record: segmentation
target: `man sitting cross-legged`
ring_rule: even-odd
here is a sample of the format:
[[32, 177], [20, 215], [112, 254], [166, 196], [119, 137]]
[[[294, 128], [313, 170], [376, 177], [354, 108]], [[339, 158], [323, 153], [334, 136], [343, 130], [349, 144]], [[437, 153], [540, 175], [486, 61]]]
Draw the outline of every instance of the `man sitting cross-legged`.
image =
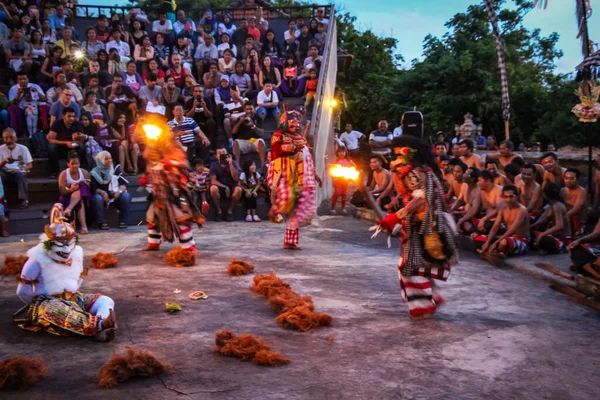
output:
[[480, 208], [481, 200], [481, 194], [477, 183], [480, 172], [480, 170], [476, 168], [468, 168], [463, 177], [463, 181], [460, 194], [450, 209], [456, 216], [460, 222], [459, 226], [463, 225], [464, 222], [462, 218], [470, 208], [478, 209]]
[[600, 280], [600, 249], [598, 246], [600, 243], [600, 220], [595, 227], [593, 233], [580, 238], [572, 242], [569, 246], [569, 254], [573, 263], [571, 269], [576, 271], [581, 274], [595, 278]]
[[531, 227], [536, 238], [535, 245], [542, 252], [548, 254], [555, 254], [562, 253], [567, 251], [567, 247], [571, 242], [571, 227], [567, 210], [560, 197], [560, 189], [556, 183], [548, 182], [544, 189], [544, 197], [549, 205], [540, 218]]
[[543, 200], [541, 191], [541, 187], [535, 180], [536, 168], [534, 164], [526, 164], [521, 173], [521, 179], [516, 184], [516, 185], [520, 192], [520, 200], [522, 204], [526, 206], [530, 216], [530, 222], [534, 222], [540, 215], [543, 204]]
[[[502, 188], [502, 194], [504, 201], [504, 205], [499, 207], [498, 215], [492, 228], [489, 235], [479, 235], [474, 238], [476, 247], [482, 246], [477, 252], [504, 257], [525, 254], [529, 248], [529, 220], [527, 210], [518, 200], [519, 193], [517, 188], [513, 185], [507, 185]], [[496, 239], [496, 236], [499, 232], [503, 223], [507, 226], [506, 232]]]
[[484, 170], [479, 173], [477, 184], [480, 190], [480, 206], [477, 208], [471, 207], [459, 221], [458, 225], [465, 233], [470, 234], [476, 231], [484, 234], [490, 231], [494, 223], [493, 221], [496, 216], [498, 206], [502, 204], [502, 187], [494, 184], [492, 175], [488, 170]]
[[578, 169], [570, 168], [565, 171], [563, 178], [565, 186], [561, 191], [561, 196], [567, 208], [572, 227], [572, 231], [574, 235], [579, 235], [583, 233], [587, 216], [587, 190], [578, 184], [580, 173]]

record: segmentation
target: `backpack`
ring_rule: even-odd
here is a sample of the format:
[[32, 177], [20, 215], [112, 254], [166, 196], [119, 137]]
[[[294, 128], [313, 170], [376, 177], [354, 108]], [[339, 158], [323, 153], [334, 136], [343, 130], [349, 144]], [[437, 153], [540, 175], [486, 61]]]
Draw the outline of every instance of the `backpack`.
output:
[[32, 156], [34, 158], [47, 158], [49, 155], [49, 145], [44, 132], [42, 131], [36, 131], [30, 139], [30, 144]]

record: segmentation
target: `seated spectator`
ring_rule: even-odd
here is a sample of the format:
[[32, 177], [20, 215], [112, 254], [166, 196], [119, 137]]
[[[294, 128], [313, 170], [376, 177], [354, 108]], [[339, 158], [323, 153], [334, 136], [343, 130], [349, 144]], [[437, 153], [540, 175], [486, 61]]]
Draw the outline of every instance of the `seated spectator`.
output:
[[[518, 189], [513, 185], [506, 185], [502, 190], [502, 194], [505, 206], [499, 208], [497, 217], [493, 226], [490, 231], [489, 235], [478, 235], [474, 240], [477, 247], [481, 246], [478, 252], [484, 254], [497, 255], [504, 258], [510, 256], [522, 255], [528, 252], [530, 244], [529, 235], [529, 219], [526, 208], [518, 201]], [[496, 235], [501, 233], [501, 224], [506, 225], [505, 232], [496, 239]]]
[[108, 68], [107, 72], [111, 75], [117, 74], [121, 74], [122, 72], [126, 71], [126, 65], [128, 58], [121, 58], [116, 48], [112, 48], [109, 50], [108, 61]]
[[231, 41], [233, 46], [236, 46], [237, 51], [236, 56], [241, 59], [247, 58], [242, 55], [241, 51], [244, 47], [246, 43], [246, 39], [249, 35], [248, 30], [248, 23], [246, 18], [242, 18], [239, 22], [239, 26], [236, 30], [231, 36]]
[[261, 33], [259, 29], [257, 27], [257, 22], [256, 17], [252, 16], [248, 21], [248, 34], [252, 36], [255, 42], [260, 42]]
[[317, 21], [325, 26], [325, 28], [326, 30], [329, 24], [329, 19], [325, 18], [325, 11], [324, 7], [319, 7], [317, 10], [316, 15], [316, 19]]
[[541, 151], [541, 144], [538, 142], [534, 142], [533, 144], [532, 142], [531, 149], [530, 147], [529, 152], [540, 153]]
[[72, 28], [69, 26], [65, 26], [62, 30], [62, 39], [58, 40], [55, 44], [55, 46], [59, 47], [63, 50], [62, 57], [63, 59], [73, 57], [74, 53], [71, 50], [71, 45], [78, 42], [72, 40]]
[[380, 208], [385, 209], [391, 202], [392, 191], [394, 186], [391, 177], [391, 173], [387, 170], [383, 168], [383, 164], [384, 160], [383, 157], [377, 154], [372, 154], [369, 159], [369, 167], [373, 174], [369, 185], [367, 189], [376, 200], [376, 203]]
[[312, 38], [318, 31], [318, 25], [319, 21], [315, 18], [312, 18], [309, 23], [309, 32]]
[[154, 51], [156, 59], [159, 64], [159, 67], [163, 70], [167, 70], [169, 67], [170, 51], [170, 47], [165, 42], [165, 36], [159, 32], [155, 37]]
[[235, 73], [230, 76], [230, 81], [232, 85], [235, 85], [240, 93], [241, 97], [245, 97], [251, 100], [255, 98], [257, 92], [253, 90], [252, 85], [252, 80], [249, 75], [244, 72], [244, 65], [241, 61], [237, 61], [235, 65]]
[[181, 94], [183, 98], [183, 101], [186, 102], [193, 96], [193, 93], [194, 89], [198, 84], [192, 75], [188, 75], [185, 79], [185, 84], [183, 89], [182, 90]]
[[217, 47], [218, 55], [219, 57], [223, 57], [224, 51], [228, 49], [232, 51], [232, 58], [237, 58], [237, 48], [235, 45], [230, 43], [230, 37], [227, 33], [223, 33], [221, 36], [221, 42]]
[[[228, 154], [226, 149], [221, 148], [216, 151], [217, 160], [213, 161], [211, 165], [209, 174], [211, 181], [210, 194], [217, 211], [216, 221], [222, 221], [225, 217], [225, 221], [233, 221], [233, 211], [242, 194], [242, 189], [238, 184], [240, 173], [240, 169], [238, 163]], [[230, 199], [229, 207], [225, 216], [224, 216], [221, 207], [221, 198]]]
[[[70, 87], [66, 86], [60, 90], [60, 99], [54, 102], [50, 108], [50, 126], [56, 121], [62, 118], [63, 114], [63, 109], [69, 107], [73, 109], [75, 113], [75, 119], [78, 120], [80, 116], [80, 108], [77, 102], [73, 101], [73, 93]], [[65, 75], [59, 72], [58, 76], [63, 76]]]
[[305, 102], [304, 104], [306, 108], [310, 107], [316, 98], [318, 84], [318, 80], [317, 71], [311, 68], [309, 76], [309, 80], [306, 82], [305, 93]]
[[587, 218], [588, 205], [587, 196], [587, 190], [578, 184], [581, 173], [576, 168], [568, 168], [564, 174], [564, 182], [565, 186], [561, 190], [561, 196], [566, 206], [571, 223], [572, 231], [575, 236], [583, 234]]
[[233, 23], [231, 19], [231, 15], [229, 13], [225, 13], [223, 16], [223, 22], [219, 23], [217, 31], [219, 36], [226, 34], [229, 36], [233, 36], [235, 33], [237, 28], [236, 27]]
[[319, 55], [319, 49], [316, 45], [311, 45], [309, 49], [309, 53], [307, 58], [304, 61], [303, 65], [307, 70], [314, 69], [318, 69], [320, 66], [321, 61], [322, 63], [322, 56]]
[[208, 95], [213, 95], [215, 89], [220, 85], [221, 79], [221, 74], [218, 70], [217, 64], [212, 63], [209, 68], [209, 71], [203, 75], [203, 82], [205, 90], [205, 95], [210, 96]]
[[548, 145], [546, 151], [551, 152], [555, 152], [556, 150], [556, 146], [552, 143]]
[[106, 51], [110, 54], [110, 49], [116, 49], [119, 56], [121, 62], [125, 64], [130, 61], [130, 48], [129, 44], [125, 41], [121, 41], [121, 30], [113, 28], [111, 32], [111, 40], [106, 43]]
[[291, 95], [297, 95], [298, 69], [295, 63], [294, 57], [288, 55], [285, 59], [285, 64], [283, 70], [283, 76], [282, 91], [286, 96]]
[[111, 154], [106, 151], [101, 151], [96, 158], [96, 166], [90, 171], [92, 200], [96, 218], [96, 222], [101, 230], [108, 230], [109, 226], [106, 219], [106, 212], [110, 204], [114, 204], [119, 210], [119, 229], [126, 229], [129, 216], [131, 201], [131, 195], [127, 192], [127, 188], [123, 179], [115, 175], [115, 170]]
[[251, 52], [254, 50], [257, 54], [257, 59], [256, 57], [257, 63], [259, 59], [258, 55], [261, 48], [255, 43], [254, 39], [251, 35], [247, 35], [245, 39], [245, 41], [244, 45], [240, 50], [238, 53], [239, 54], [239, 58], [243, 60], [246, 60], [246, 64], [248, 62], [248, 58], [251, 57]]
[[309, 48], [312, 43], [313, 36], [309, 33], [309, 28], [307, 25], [303, 25], [300, 30], [300, 34], [297, 38], [298, 43], [297, 48], [296, 54], [295, 54], [297, 62], [300, 64], [308, 57]]
[[141, 87], [139, 97], [143, 110], [146, 110], [148, 104], [150, 104], [154, 107], [157, 107], [161, 105], [162, 95], [162, 89], [157, 83], [157, 77], [155, 73], [151, 73], [148, 77], [146, 85]]
[[358, 165], [360, 165], [359, 159], [360, 157], [360, 142], [365, 140], [366, 136], [362, 133], [358, 131], [351, 129], [354, 127], [349, 123], [345, 125], [345, 132], [342, 133], [337, 141], [339, 146], [345, 147], [351, 160]]
[[213, 117], [213, 114], [208, 106], [205, 98], [204, 97], [204, 90], [200, 84], [195, 86], [193, 92], [193, 96], [185, 103], [184, 108], [185, 116], [194, 119], [203, 132], [205, 132], [213, 146], [216, 144], [217, 132], [217, 124]]
[[460, 144], [458, 143], [452, 143], [451, 148], [451, 156], [455, 158], [460, 158], [461, 156], [461, 151]]
[[43, 42], [41, 33], [38, 29], [32, 32], [30, 44], [31, 48], [31, 56], [33, 64], [32, 67], [32, 72], [31, 72], [33, 76], [38, 76], [39, 72], [44, 61], [48, 55], [48, 51], [47, 47]]
[[109, 76], [113, 76], [108, 72], [109, 70], [110, 64], [108, 52], [104, 50], [100, 50], [97, 54], [98, 62], [101, 73], [102, 72], [109, 74]]
[[48, 20], [51, 28], [57, 30], [62, 29], [65, 25], [65, 20], [67, 17], [63, 5], [59, 3], [55, 8], [55, 12], [48, 16]]
[[220, 82], [219, 86], [214, 90], [214, 95], [215, 103], [217, 106], [222, 106], [224, 102], [229, 102], [231, 99], [231, 86], [229, 82], [229, 77], [226, 75], [221, 75]]
[[250, 76], [253, 83], [253, 88], [258, 91], [259, 85], [258, 81], [259, 79], [260, 69], [260, 65], [259, 61], [258, 50], [252, 49], [249, 54], [245, 61], [245, 68], [246, 73]]
[[174, 107], [180, 103], [181, 93], [181, 89], [175, 85], [175, 79], [172, 75], [168, 75], [166, 80], [166, 84], [162, 87], [162, 104], [167, 108], [165, 116], [169, 118], [173, 115], [173, 111]]
[[193, 57], [194, 51], [193, 42], [187, 38], [182, 36], [178, 36], [175, 45], [173, 46], [171, 51], [171, 55], [179, 55], [181, 59], [181, 65], [186, 71], [188, 75], [192, 75], [192, 68], [194, 61]]
[[89, 60], [97, 60], [97, 54], [99, 50], [105, 50], [105, 45], [102, 41], [98, 40], [96, 28], [92, 27], [88, 27], [86, 31], [86, 40], [82, 42], [81, 47], [83, 52]]
[[148, 70], [143, 73], [142, 76], [144, 82], [147, 86], [147, 81], [148, 77], [151, 73], [155, 74], [157, 78], [157, 84], [162, 87], [164, 85], [165, 81], [165, 76], [166, 76], [163, 70], [159, 69], [158, 63], [156, 59], [152, 59], [148, 61]]
[[503, 170], [505, 166], [509, 164], [515, 160], [522, 157], [520, 155], [513, 152], [514, 146], [513, 142], [509, 140], [506, 140], [501, 142], [499, 150], [499, 153], [493, 154], [488, 154], [486, 158], [491, 159], [497, 159], [499, 162], [499, 169]]
[[95, 158], [98, 153], [103, 150], [100, 144], [95, 140], [99, 139], [100, 133], [100, 126], [92, 120], [92, 115], [84, 111], [82, 111], [79, 121], [81, 123], [83, 130], [83, 134], [87, 137], [78, 140], [79, 145], [85, 147], [86, 155], [86, 164], [90, 166], [95, 164]]
[[[167, 123], [175, 136], [185, 149], [188, 156], [188, 161], [191, 161], [196, 158], [197, 153], [206, 153], [205, 148], [210, 146], [210, 142], [193, 119], [185, 116], [182, 105], [176, 105], [173, 110], [174, 118]], [[198, 144], [196, 137], [200, 138], [200, 142]]]
[[39, 72], [38, 77], [41, 86], [44, 86], [44, 89], [47, 90], [54, 84], [54, 74], [61, 70], [61, 66], [62, 48], [56, 46], [51, 49], [50, 55], [46, 57], [41, 66]]
[[386, 165], [391, 159], [391, 146], [393, 138], [393, 134], [388, 129], [388, 121], [383, 119], [379, 121], [377, 130], [372, 131], [369, 137], [369, 145], [373, 154], [379, 155], [385, 159]]
[[159, 19], [152, 22], [152, 33], [160, 33], [167, 36], [171, 35], [173, 31], [173, 26], [172, 22], [168, 19], [165, 10], [160, 10], [158, 15]]
[[212, 35], [206, 34], [204, 36], [204, 43], [198, 45], [195, 52], [193, 57], [195, 61], [196, 68], [199, 76], [201, 76], [209, 69], [211, 64], [217, 62], [219, 57], [217, 48], [214, 44]]
[[187, 18], [184, 10], [178, 10], [177, 11], [176, 15], [177, 19], [173, 24], [173, 28], [175, 35], [176, 36], [180, 34], [184, 29], [186, 24], [190, 24], [193, 31], [196, 31], [196, 27], [195, 24], [191, 18]]
[[514, 184], [515, 184], [520, 180], [521, 168], [518, 164], [513, 162], [513, 163], [508, 164], [504, 169], [504, 176], [506, 177], [507, 183]]
[[547, 182], [553, 182], [562, 187], [564, 186], [564, 175], [567, 169], [560, 167], [558, 158], [556, 154], [551, 152], [549, 152], [542, 155], [540, 161], [544, 169], [543, 179], [542, 186], [542, 190]]
[[494, 136], [493, 135], [489, 135], [486, 140], [487, 145], [486, 150], [491, 151], [498, 151], [499, 149], [496, 144], [496, 140]]
[[[33, 160], [27, 147], [17, 143], [17, 136], [15, 131], [11, 128], [6, 128], [3, 132], [3, 138], [4, 144], [0, 146], [0, 173], [1, 181], [7, 186], [16, 186], [18, 192], [19, 208], [24, 209], [28, 208], [28, 184], [27, 173], [31, 170]], [[0, 200], [0, 209], [3, 209], [2, 203]], [[0, 198], [4, 197], [0, 194]]]
[[[41, 31], [43, 43], [50, 49], [54, 46], [57, 40], [56, 35], [56, 30], [50, 27], [50, 23], [48, 19], [44, 19], [41, 21], [42, 25]], [[0, 43], [2, 40], [0, 37]]]
[[473, 151], [475, 146], [474, 142], [470, 139], [466, 139], [460, 142], [461, 155], [461, 159], [468, 167], [483, 168], [483, 165], [481, 157], [473, 153]]
[[480, 208], [481, 194], [477, 183], [480, 172], [478, 168], [470, 168], [463, 174], [463, 182], [460, 193], [450, 209], [450, 211], [454, 214], [457, 221], [461, 222], [458, 226], [462, 229], [463, 222], [462, 219], [469, 209], [474, 208], [478, 210]]
[[223, 57], [219, 59], [218, 64], [218, 68], [220, 73], [229, 75], [233, 74], [235, 68], [236, 60], [233, 55], [233, 51], [228, 49], [224, 51]]
[[193, 190], [192, 195], [194, 204], [201, 210], [204, 215], [206, 215], [209, 207], [207, 199], [208, 185], [209, 173], [209, 169], [205, 167], [202, 159], [198, 158], [193, 161], [194, 171], [189, 174], [193, 185]]
[[98, 17], [97, 23], [95, 27], [96, 34], [97, 40], [104, 44], [110, 40], [111, 33], [108, 27], [108, 20], [106, 16], [101, 13]]
[[14, 27], [12, 30], [12, 38], [3, 42], [3, 46], [6, 59], [9, 63], [10, 68], [17, 72], [21, 72], [28, 73], [32, 67], [33, 63], [31, 57], [31, 46], [22, 37], [22, 33], [18, 27]]
[[295, 19], [290, 19], [288, 22], [288, 29], [284, 33], [284, 50], [285, 54], [295, 55], [297, 49], [297, 39], [300, 34], [300, 30], [296, 29], [296, 24]]
[[486, 137], [478, 133], [475, 136], [474, 140], [475, 146], [477, 150], [486, 150], [487, 148], [487, 142]]
[[496, 216], [498, 207], [501, 205], [502, 197], [502, 188], [494, 184], [492, 174], [488, 171], [484, 170], [479, 173], [477, 182], [480, 192], [480, 198], [479, 207], [475, 208], [473, 204], [459, 220], [456, 225], [467, 234], [471, 234], [477, 230], [481, 233], [487, 233], [492, 227], [494, 223], [492, 222]]
[[0, 123], [3, 129], [9, 127], [9, 119], [8, 115], [9, 101], [6, 95], [1, 90], [0, 93]]
[[523, 152], [528, 152], [527, 144], [523, 142], [522, 142], [519, 144], [518, 151]]
[[434, 147], [434, 154], [439, 163], [440, 157], [444, 155], [447, 155], [448, 149], [448, 144], [445, 142], [441, 142], [439, 141], [434, 144], [433, 149]]
[[280, 93], [282, 82], [280, 71], [273, 65], [271, 57], [265, 56], [262, 61], [262, 65], [259, 74], [259, 88], [264, 90], [265, 81], [270, 81], [273, 86], [273, 90], [277, 91], [279, 95]]
[[135, 61], [130, 61], [127, 65], [127, 72], [123, 72], [122, 75], [123, 82], [133, 93], [135, 97], [139, 96], [139, 92], [141, 88], [144, 84], [141, 77], [137, 71], [137, 67]]
[[486, 159], [485, 164], [485, 169], [491, 172], [494, 179], [494, 184], [504, 187], [506, 185], [510, 183], [506, 177], [506, 176], [498, 172], [498, 164], [496, 160], [490, 159]]
[[105, 88], [104, 98], [106, 99], [108, 106], [108, 113], [110, 118], [114, 119], [116, 112], [125, 114], [129, 112], [132, 120], [137, 110], [135, 94], [129, 87], [123, 84], [123, 77], [119, 74], [114, 74], [111, 86]]
[[258, 108], [256, 112], [259, 118], [264, 121], [267, 116], [271, 116], [276, 120], [274, 121], [279, 121], [281, 114], [279, 107], [279, 98], [277, 94], [274, 90], [274, 84], [269, 80], [264, 80], [264, 88], [258, 93], [257, 98], [257, 102]]
[[[69, 59], [62, 59], [60, 65], [61, 63], [61, 70], [60, 72], [64, 73], [66, 79], [65, 81], [70, 83], [74, 85], [77, 89], [82, 86], [79, 79], [79, 75], [73, 68], [73, 62]], [[77, 100], [80, 101], [82, 100]]]
[[211, 9], [209, 9], [204, 12], [202, 19], [201, 18], [197, 25], [198, 30], [201, 30], [205, 34], [209, 34], [214, 37], [217, 33], [218, 24]]
[[462, 190], [463, 185], [464, 181], [463, 182], [464, 175], [469, 167], [462, 162], [457, 162], [452, 169], [452, 178], [449, 182], [449, 188], [446, 194], [449, 201], [452, 201], [452, 199], [458, 199]]
[[244, 164], [243, 170], [239, 177], [239, 183], [242, 189], [242, 197], [245, 204], [246, 212], [246, 222], [259, 222], [261, 221], [260, 217], [256, 214], [257, 203], [257, 199], [259, 192], [263, 187], [263, 178], [257, 170], [255, 162], [251, 160], [247, 160]]
[[129, 38], [129, 42], [130, 48], [135, 48], [135, 46], [142, 45], [142, 41], [145, 36], [148, 36], [148, 33], [143, 29], [142, 24], [139, 20], [134, 20], [131, 24], [131, 28]]
[[535, 246], [544, 254], [554, 254], [563, 253], [567, 251], [568, 246], [571, 242], [571, 225], [567, 210], [561, 199], [560, 188], [555, 183], [549, 182], [544, 189], [544, 199], [548, 202], [548, 206], [542, 215], [531, 227], [533, 231], [535, 239]]
[[[10, 127], [22, 134], [28, 131], [26, 118], [28, 105], [32, 102], [38, 102], [38, 112], [42, 123], [48, 117], [48, 111], [47, 106], [41, 106], [40, 103], [46, 101], [46, 97], [42, 89], [36, 84], [29, 83], [28, 77], [26, 73], [22, 71], [17, 74], [17, 84], [11, 87], [8, 97], [9, 103], [8, 112], [10, 123]], [[42, 124], [42, 128], [47, 128], [44, 123]], [[33, 122], [30, 115], [30, 123]]]
[[47, 138], [49, 145], [49, 157], [51, 172], [50, 178], [54, 180], [59, 171], [59, 160], [66, 159], [71, 150], [75, 150], [79, 157], [79, 160], [85, 160], [85, 148], [81, 147], [78, 142], [83, 136], [83, 129], [80, 123], [76, 120], [75, 111], [72, 107], [64, 107], [62, 110], [62, 118], [58, 119], [52, 124], [49, 132]]
[[171, 59], [171, 67], [168, 71], [167, 75], [173, 77], [176, 86], [181, 90], [184, 86], [186, 76], [191, 74], [188, 69], [183, 68], [181, 56], [178, 54], [172, 54]]
[[140, 71], [144, 72], [148, 70], [148, 65], [149, 61], [155, 59], [154, 52], [154, 48], [148, 36], [144, 36], [141, 41], [141, 44], [135, 46], [134, 53], [134, 58], [136, 62], [139, 67]]
[[[119, 158], [119, 164], [122, 171], [132, 173], [137, 176], [138, 170], [138, 158], [140, 153], [140, 149], [138, 145], [133, 145], [130, 135], [127, 123], [127, 118], [125, 113], [119, 113], [113, 121], [110, 127], [111, 138], [118, 140]], [[117, 142], [113, 142], [113, 146], [117, 144]]]
[[534, 164], [528, 164], [524, 166], [521, 175], [521, 179], [516, 184], [516, 185], [520, 192], [520, 202], [527, 208], [531, 221], [535, 221], [540, 215], [543, 204], [543, 199], [541, 191], [541, 187], [534, 179], [536, 171], [536, 168]]
[[282, 60], [283, 54], [281, 48], [279, 44], [275, 39], [275, 33], [272, 29], [266, 30], [265, 39], [261, 51], [262, 57], [267, 56], [271, 57], [273, 63], [277, 68], [281, 68], [283, 65]]
[[319, 53], [322, 54], [324, 49], [327, 38], [327, 34], [325, 31], [326, 28], [324, 24], [320, 23], [317, 26], [317, 32], [314, 36], [311, 44], [317, 46], [319, 49]]
[[84, 235], [88, 233], [86, 218], [86, 210], [89, 206], [91, 197], [90, 187], [90, 175], [87, 170], [80, 168], [80, 159], [77, 152], [71, 151], [67, 155], [68, 165], [66, 170], [62, 171], [58, 179], [59, 194], [60, 192], [59, 202], [63, 205], [65, 216], [70, 219], [72, 214], [75, 212], [80, 226], [80, 234]]
[[[443, 155], [439, 157], [439, 159], [438, 164], [443, 175], [443, 179], [447, 181], [452, 176], [453, 170], [452, 172], [453, 166], [453, 164], [451, 167], [450, 163], [452, 160], [456, 160], [457, 159], [452, 159], [447, 155]], [[445, 191], [449, 190], [447, 189], [449, 188], [445, 187]]]
[[600, 262], [598, 262], [600, 255], [600, 250], [597, 245], [600, 243], [600, 222], [598, 222], [594, 229], [593, 233], [580, 238], [572, 242], [569, 246], [569, 253], [573, 264], [572, 269], [585, 276], [600, 279]]
[[229, 120], [225, 125], [227, 130], [231, 129], [231, 133], [233, 140], [232, 148], [235, 159], [239, 160], [241, 154], [258, 153], [261, 167], [265, 165], [266, 155], [266, 147], [264, 139], [264, 129], [259, 125], [260, 121], [256, 116], [254, 110], [254, 106], [248, 102], [243, 105], [243, 113], [240, 115], [233, 114], [225, 120]]

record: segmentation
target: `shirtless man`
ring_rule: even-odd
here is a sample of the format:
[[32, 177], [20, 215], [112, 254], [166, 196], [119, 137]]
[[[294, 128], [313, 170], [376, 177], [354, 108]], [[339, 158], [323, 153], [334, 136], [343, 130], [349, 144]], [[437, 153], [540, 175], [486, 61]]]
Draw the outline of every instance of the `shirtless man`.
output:
[[465, 172], [466, 172], [468, 168], [466, 164], [459, 162], [452, 168], [453, 174], [453, 178], [450, 182], [450, 186], [447, 192], [447, 198], [450, 200], [454, 198], [454, 197], [458, 198], [461, 192], [463, 183], [463, 176]]
[[558, 156], [553, 152], [549, 152], [544, 154], [541, 158], [541, 164], [544, 169], [542, 185], [542, 190], [547, 182], [553, 182], [562, 187], [564, 186], [564, 182], [563, 177], [566, 169], [559, 166]]
[[[503, 257], [525, 254], [529, 248], [529, 232], [530, 228], [527, 210], [518, 200], [518, 189], [513, 185], [507, 185], [502, 188], [502, 194], [504, 201], [504, 205], [500, 206], [496, 220], [488, 236], [482, 235], [475, 238], [476, 246], [482, 244], [478, 252], [482, 253], [486, 253]], [[506, 225], [506, 232], [496, 239], [496, 236], [500, 231], [502, 223]]]
[[481, 233], [486, 233], [493, 227], [493, 220], [497, 213], [497, 207], [502, 204], [502, 187], [494, 184], [492, 174], [488, 171], [484, 170], [480, 172], [477, 181], [477, 185], [480, 191], [480, 202], [477, 208], [474, 206], [469, 208], [463, 217], [459, 220], [457, 224], [465, 233], [469, 234], [473, 233], [476, 229]]
[[586, 276], [590, 276], [596, 279], [600, 280], [600, 247], [597, 246], [600, 244], [600, 220], [595, 227], [593, 233], [580, 238], [572, 242], [569, 246], [569, 254], [573, 263], [571, 269]]
[[474, 141], [470, 139], [466, 139], [460, 142], [460, 147], [461, 155], [460, 159], [469, 167], [482, 168], [482, 162], [481, 157], [473, 153], [474, 147]]
[[443, 155], [439, 157], [439, 165], [443, 175], [444, 181], [445, 182], [442, 182], [444, 188], [444, 192], [447, 193], [450, 187], [450, 180], [452, 177], [452, 169], [450, 166], [451, 157], [447, 155]]
[[480, 172], [478, 168], [470, 168], [463, 174], [463, 182], [461, 190], [456, 202], [452, 206], [450, 211], [456, 214], [461, 226], [464, 221], [462, 221], [462, 217], [465, 213], [457, 210], [464, 206], [464, 211], [466, 212], [471, 208], [479, 209], [481, 198], [479, 187], [477, 186], [477, 182]]
[[535, 238], [535, 247], [545, 254], [555, 254], [567, 252], [567, 247], [571, 241], [571, 225], [566, 206], [562, 203], [560, 195], [560, 188], [554, 182], [548, 182], [544, 189], [544, 197], [549, 205], [537, 222], [531, 225]]
[[487, 155], [487, 159], [497, 159], [499, 162], [499, 169], [504, 171], [504, 167], [512, 162], [517, 158], [521, 158], [520, 154], [516, 154], [512, 151], [514, 150], [514, 146], [513, 142], [509, 140], [505, 140], [500, 143], [499, 149], [499, 153], [489, 154]]
[[536, 168], [534, 164], [526, 164], [521, 173], [521, 180], [518, 181], [516, 185], [520, 192], [520, 201], [527, 209], [530, 216], [530, 221], [535, 221], [540, 215], [543, 204], [543, 200], [541, 190], [541, 186], [534, 180]]
[[506, 177], [507, 183], [508, 184], [514, 184], [516, 185], [521, 179], [521, 173], [522, 167], [517, 164], [513, 162], [505, 166], [504, 171], [504, 176]]
[[451, 156], [457, 158], [458, 158], [461, 156], [461, 152], [460, 145], [459, 143], [452, 143], [451, 152]]
[[391, 183], [390, 172], [383, 168], [383, 158], [379, 155], [372, 155], [369, 161], [369, 165], [374, 174], [368, 189], [375, 198], [377, 205], [382, 208], [386, 206], [390, 201], [389, 194], [385, 195], [383, 194]]
[[587, 215], [587, 193], [586, 189], [580, 186], [579, 183], [580, 174], [579, 170], [572, 168], [568, 168], [564, 174], [564, 180], [565, 186], [561, 191], [561, 196], [567, 208], [569, 217], [571, 222], [572, 231], [574, 235], [578, 235], [584, 232]]
[[486, 170], [491, 172], [493, 177], [494, 177], [494, 184], [504, 187], [503, 186], [509, 183], [508, 180], [505, 175], [499, 173], [498, 168], [498, 164], [496, 160], [490, 159], [486, 159], [485, 166]]
[[437, 161], [440, 162], [440, 157], [444, 155], [447, 155], [448, 151], [448, 144], [444, 142], [436, 142], [434, 145], [434, 154]]

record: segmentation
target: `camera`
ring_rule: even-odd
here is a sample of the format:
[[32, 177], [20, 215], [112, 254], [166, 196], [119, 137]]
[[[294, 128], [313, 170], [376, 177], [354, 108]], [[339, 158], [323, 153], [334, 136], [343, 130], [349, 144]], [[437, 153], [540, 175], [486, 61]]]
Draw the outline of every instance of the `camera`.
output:
[[232, 156], [228, 154], [220, 154], [219, 158], [220, 162], [224, 162], [229, 158]]
[[15, 162], [14, 158], [12, 158], [12, 156], [8, 158], [8, 163], [11, 164]]
[[202, 96], [197, 96], [196, 98], [197, 102], [202, 102], [203, 98]]
[[253, 124], [254, 121], [253, 120], [251, 116], [246, 116], [244, 119], [244, 124], [249, 125]]

